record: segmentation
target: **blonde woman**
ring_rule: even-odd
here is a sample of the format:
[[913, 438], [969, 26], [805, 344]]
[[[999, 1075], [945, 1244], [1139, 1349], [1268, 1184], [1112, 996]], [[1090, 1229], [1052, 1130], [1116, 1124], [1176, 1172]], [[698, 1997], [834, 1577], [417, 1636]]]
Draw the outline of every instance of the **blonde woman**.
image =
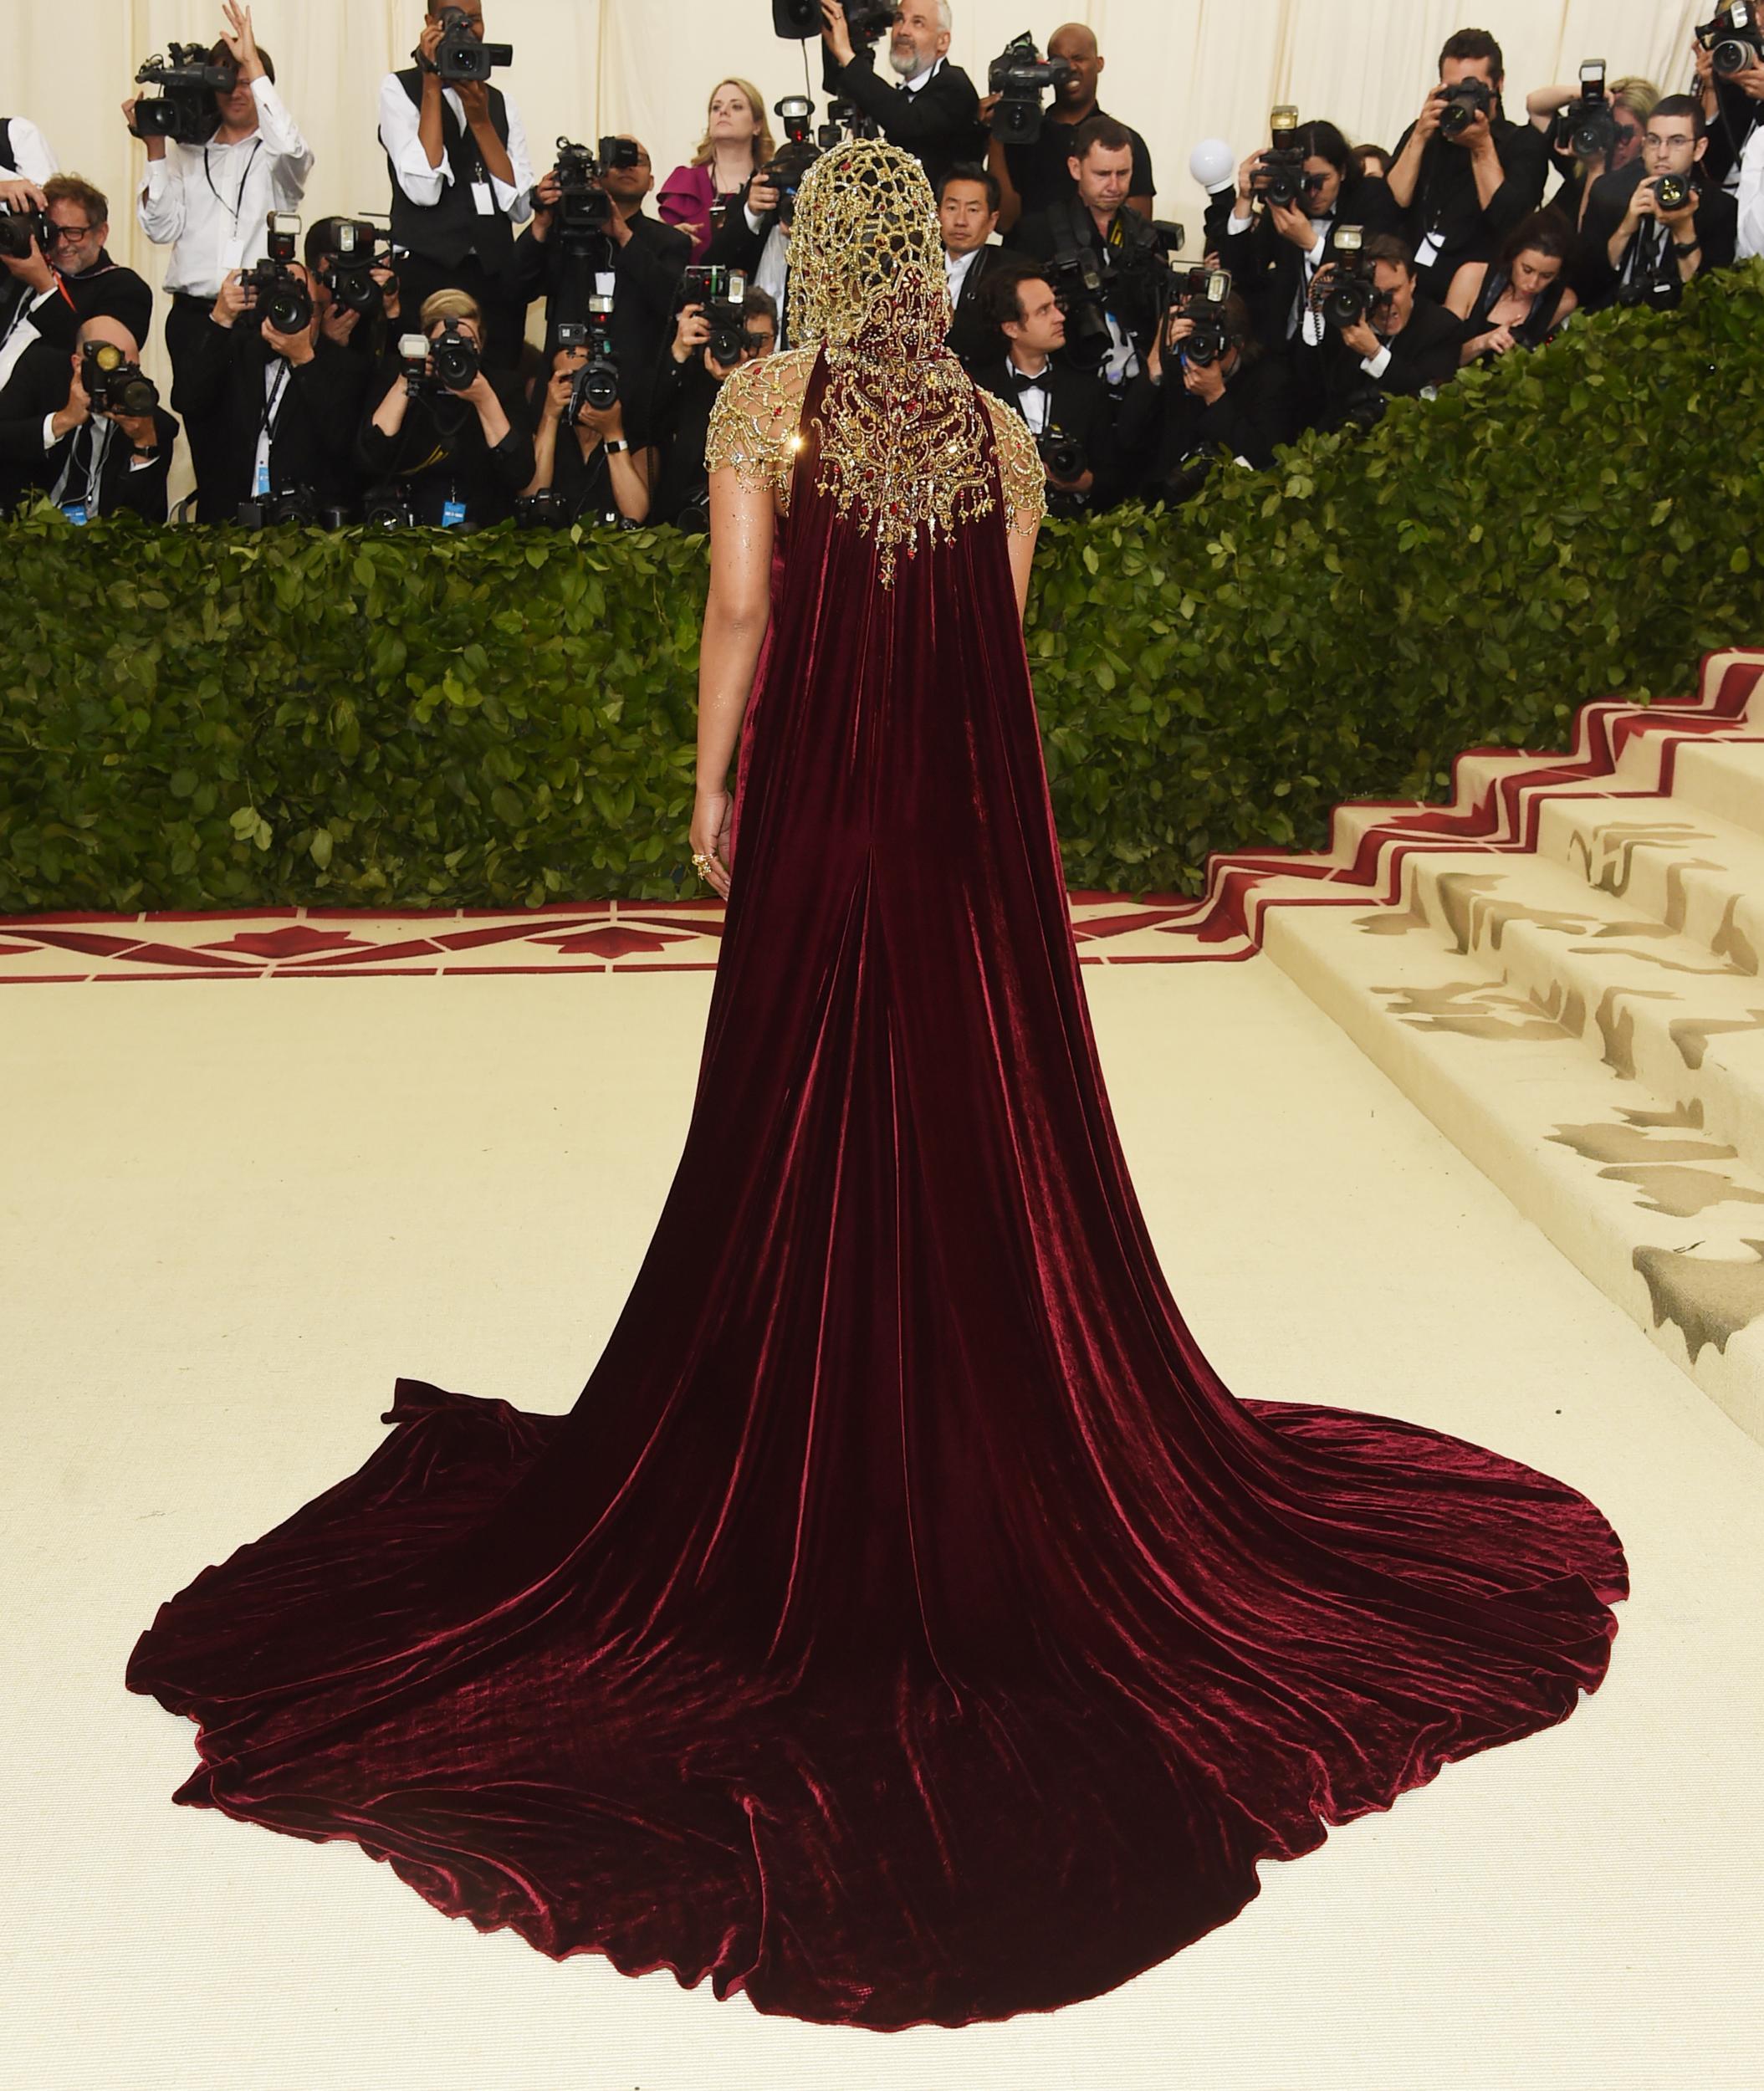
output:
[[731, 77], [718, 83], [709, 100], [706, 130], [690, 165], [677, 168], [660, 187], [657, 207], [662, 221], [686, 231], [693, 240], [693, 262], [704, 259], [712, 238], [713, 207], [731, 202], [744, 191], [754, 175], [774, 156], [775, 146], [760, 90], [749, 80]]

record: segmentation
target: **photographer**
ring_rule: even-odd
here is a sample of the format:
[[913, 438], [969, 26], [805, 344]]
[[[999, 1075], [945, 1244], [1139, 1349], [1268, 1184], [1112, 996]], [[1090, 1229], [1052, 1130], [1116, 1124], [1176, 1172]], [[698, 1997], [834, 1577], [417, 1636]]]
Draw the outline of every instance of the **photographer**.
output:
[[776, 147], [762, 98], [752, 81], [731, 76], [719, 82], [710, 96], [705, 130], [691, 163], [675, 169], [659, 189], [658, 211], [662, 222], [685, 232], [693, 241], [692, 263], [705, 261], [719, 215], [737, 206], [755, 173], [770, 160]]
[[[1415, 396], [1447, 384], [1457, 373], [1462, 337], [1461, 322], [1420, 290], [1416, 262], [1404, 242], [1393, 235], [1380, 235], [1367, 239], [1359, 259], [1370, 276], [1368, 310], [1344, 327], [1332, 325], [1323, 350], [1325, 361], [1323, 427], [1335, 429], [1352, 422], [1366, 427], [1380, 417], [1388, 396]], [[1337, 286], [1343, 272], [1342, 263], [1332, 261], [1320, 274], [1313, 294], [1320, 296]]]
[[[89, 317], [80, 326], [71, 360], [62, 350], [38, 340], [0, 390], [0, 514], [8, 514], [28, 493], [44, 493], [78, 523], [127, 509], [151, 523], [166, 521], [167, 480], [178, 423], [158, 405], [139, 371], [139, 345], [129, 329], [111, 314]], [[123, 376], [147, 394], [138, 412], [108, 404], [96, 409], [84, 381], [87, 347], [108, 346]]]
[[343, 227], [362, 222], [332, 216], [320, 220], [307, 230], [304, 244], [304, 259], [324, 339], [377, 366], [396, 337], [402, 313], [401, 285], [388, 254], [381, 256], [366, 272], [371, 290], [363, 294], [370, 302], [340, 303], [336, 289]]
[[1604, 175], [1623, 171], [1639, 159], [1645, 124], [1660, 95], [1655, 84], [1635, 75], [1610, 82], [1604, 95], [1612, 138], [1608, 149], [1582, 156], [1575, 151], [1569, 115], [1588, 99], [1585, 82], [1539, 89], [1527, 96], [1526, 109], [1531, 122], [1544, 139], [1552, 164], [1562, 181], [1551, 206], [1576, 228], [1581, 224], [1592, 185]]
[[[1710, 141], [1705, 169], [1709, 181], [1737, 196], [1741, 169], [1747, 152], [1764, 127], [1764, 52], [1760, 52], [1756, 23], [1749, 38], [1733, 39], [1751, 46], [1749, 61], [1735, 72], [1716, 71], [1713, 49], [1694, 37], [1692, 49], [1697, 92], [1700, 97]], [[1714, 20], [1719, 25], [1731, 19], [1724, 8], [1715, 12]]]
[[1547, 147], [1537, 130], [1507, 121], [1501, 107], [1505, 65], [1499, 43], [1484, 30], [1461, 31], [1447, 40], [1439, 55], [1438, 85], [1430, 91], [1419, 118], [1399, 140], [1388, 188], [1404, 215], [1403, 232], [1414, 251], [1423, 290], [1429, 297], [1443, 298], [1464, 262], [1490, 259], [1511, 230], [1541, 204], [1547, 170]]
[[1000, 190], [994, 176], [983, 167], [958, 162], [945, 176], [938, 192], [939, 219], [953, 319], [946, 345], [968, 366], [997, 354], [997, 325], [984, 310], [981, 291], [992, 269], [1006, 260], [1004, 248], [991, 243], [999, 220]]
[[1114, 450], [1108, 394], [1100, 378], [1057, 360], [1066, 338], [1066, 321], [1052, 287], [1031, 263], [1020, 259], [1006, 263], [989, 275], [983, 294], [997, 332], [1000, 349], [974, 371], [975, 381], [1015, 409], [1035, 435], [1042, 456], [1051, 513], [1069, 516], [1101, 511], [1114, 498]]
[[1567, 221], [1552, 207], [1533, 214], [1510, 238], [1500, 257], [1492, 263], [1467, 263], [1457, 273], [1445, 308], [1462, 322], [1464, 336], [1460, 355], [1460, 364], [1495, 361], [1515, 348], [1530, 349], [1543, 345], [1571, 317], [1579, 300], [1566, 279], [1574, 238]]
[[58, 171], [59, 162], [40, 130], [27, 118], [0, 118], [0, 185], [25, 183], [42, 188]]
[[[483, 315], [473, 299], [456, 289], [435, 293], [422, 307], [421, 325], [432, 348], [425, 364], [398, 370], [362, 432], [358, 455], [371, 489], [395, 486], [414, 522], [431, 526], [479, 528], [511, 517], [516, 498], [534, 478], [534, 441], [519, 387], [512, 376], [484, 366]], [[467, 381], [453, 388], [437, 373], [435, 346], [446, 338]]]
[[105, 313], [117, 319], [137, 342], [147, 340], [152, 316], [153, 294], [147, 282], [135, 271], [114, 262], [107, 251], [110, 208], [104, 193], [76, 175], [57, 175], [44, 184], [45, 214], [49, 228], [49, 261], [71, 296], [75, 310], [82, 319]]
[[1354, 224], [1372, 233], [1394, 230], [1401, 216], [1383, 179], [1355, 173], [1345, 135], [1334, 123], [1313, 120], [1291, 134], [1305, 161], [1299, 194], [1289, 202], [1283, 193], [1268, 196], [1265, 150], [1250, 155], [1240, 166], [1228, 216], [1219, 205], [1209, 209], [1206, 236], [1248, 308], [1255, 338], [1266, 349], [1282, 355], [1297, 341], [1320, 342], [1320, 328], [1305, 333], [1308, 294], [1316, 273], [1333, 256], [1335, 233], [1341, 224]]
[[577, 374], [590, 363], [588, 349], [577, 345], [560, 348], [554, 357], [550, 380], [534, 381], [539, 396], [529, 401], [534, 414], [534, 475], [524, 490], [524, 498], [550, 494], [559, 521], [604, 521], [615, 515], [634, 526], [645, 522], [650, 510], [649, 452], [640, 458], [626, 438], [622, 412], [616, 400], [610, 408], [596, 409], [578, 396]]
[[1640, 161], [1594, 184], [1588, 199], [1575, 270], [1577, 288], [1588, 308], [1597, 311], [1614, 303], [1669, 305], [1681, 297], [1682, 285], [1707, 269], [1728, 266], [1735, 259], [1738, 213], [1734, 198], [1706, 180], [1702, 169], [1708, 143], [1701, 106], [1695, 96], [1679, 95], [1661, 100], [1648, 120]]
[[516, 245], [510, 279], [522, 305], [542, 295], [546, 299], [545, 355], [555, 358], [560, 323], [585, 321], [598, 280], [612, 299], [611, 350], [621, 371], [621, 395], [628, 418], [641, 426], [654, 370], [667, 340], [676, 289], [693, 248], [689, 234], [663, 224], [642, 207], [654, 185], [650, 155], [637, 140], [625, 136], [601, 143], [621, 147], [625, 165], [611, 161], [591, 178], [595, 196], [602, 199], [595, 228], [572, 228], [562, 222], [563, 187], [560, 168], [551, 170], [535, 189], [533, 222]]
[[[1075, 192], [1043, 212], [1020, 221], [1011, 246], [1028, 258], [1056, 266], [1066, 256], [1075, 256], [1099, 269], [1103, 284], [1092, 311], [1081, 314], [1067, 308], [1074, 330], [1089, 325], [1106, 384], [1117, 394], [1139, 370], [1158, 325], [1163, 256], [1153, 226], [1126, 202], [1134, 161], [1131, 135], [1112, 118], [1097, 115], [1079, 128], [1069, 163]], [[1100, 334], [1105, 327], [1109, 339], [1105, 353]]]
[[[1040, 136], [1033, 144], [1016, 146], [989, 135], [989, 166], [1000, 185], [1000, 227], [1009, 235], [1023, 216], [1044, 212], [1073, 192], [1070, 166], [1076, 131], [1092, 118], [1102, 114], [1097, 98], [1097, 82], [1106, 65], [1094, 31], [1084, 23], [1067, 23], [1056, 29], [1047, 41], [1046, 58], [1069, 69], [1053, 89], [1051, 108], [1042, 116]], [[1155, 212], [1155, 184], [1151, 157], [1142, 135], [1124, 125], [1132, 142], [1134, 161], [1127, 202], [1148, 221]], [[1000, 97], [990, 94], [980, 103], [980, 120], [989, 125]]]
[[1272, 468], [1276, 449], [1295, 440], [1302, 425], [1294, 383], [1282, 358], [1266, 352], [1255, 337], [1247, 302], [1234, 291], [1213, 314], [1173, 304], [1160, 341], [1153, 340], [1145, 371], [1129, 390], [1115, 435], [1120, 456], [1147, 461], [1143, 478], [1134, 491], [1148, 502], [1179, 500], [1193, 492], [1202, 475], [1194, 468], [1222, 454], [1258, 471]]
[[[150, 242], [173, 248], [163, 284], [171, 301], [164, 330], [173, 374], [172, 406], [183, 418], [197, 483], [200, 519], [222, 520], [203, 483], [217, 467], [222, 437], [182, 394], [187, 360], [203, 336], [213, 304], [229, 272], [253, 266], [267, 253], [267, 225], [271, 212], [298, 211], [314, 156], [275, 89], [274, 63], [255, 42], [250, 7], [238, 0], [222, 0], [227, 28], [207, 56], [210, 64], [237, 72], [234, 88], [212, 93], [218, 125], [207, 144], [187, 145], [156, 135], [145, 139], [147, 167], [139, 207], [139, 221]], [[141, 96], [136, 94], [122, 105], [132, 135]]]
[[887, 84], [877, 75], [874, 47], [856, 48], [841, 0], [822, 0], [825, 87], [831, 95], [851, 102], [879, 126], [882, 137], [921, 160], [934, 191], [951, 163], [984, 158], [986, 141], [979, 120], [979, 95], [967, 74], [947, 59], [954, 21], [949, 0], [901, 0], [894, 11], [887, 59], [896, 82]]
[[201, 521], [234, 522], [243, 504], [271, 502], [308, 492], [315, 508], [350, 508], [357, 492], [353, 439], [372, 376], [371, 366], [324, 336], [309, 274], [299, 263], [286, 263], [276, 294], [287, 309], [265, 313], [254, 283], [241, 271], [228, 274], [202, 332], [187, 343], [178, 393], [216, 433], [209, 478], [203, 483]]
[[486, 30], [480, 0], [430, 0], [412, 67], [386, 76], [379, 94], [379, 134], [392, 179], [392, 239], [404, 252], [398, 265], [404, 308], [417, 311], [437, 290], [456, 289], [470, 297], [486, 317], [485, 355], [493, 368], [513, 370], [519, 357], [525, 306], [511, 284], [515, 227], [530, 217], [534, 179], [519, 112], [503, 91], [483, 80], [443, 81], [439, 69], [448, 37], [462, 33], [482, 45]]
[[673, 340], [657, 375], [651, 412], [651, 425], [658, 457], [651, 519], [679, 527], [708, 528], [705, 447], [711, 414], [723, 381], [740, 364], [763, 359], [776, 350], [779, 316], [774, 300], [763, 291], [748, 290], [741, 305], [744, 326], [739, 355], [734, 363], [719, 362], [711, 344], [712, 327], [703, 304], [687, 304], [679, 313]]

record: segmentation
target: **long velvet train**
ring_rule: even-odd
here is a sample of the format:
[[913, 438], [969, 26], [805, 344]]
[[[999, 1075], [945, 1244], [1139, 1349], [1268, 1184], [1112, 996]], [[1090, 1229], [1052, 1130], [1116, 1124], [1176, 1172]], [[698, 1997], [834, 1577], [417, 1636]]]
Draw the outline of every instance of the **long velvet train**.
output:
[[1048, 2009], [1116, 1986], [1231, 1917], [1255, 1894], [1258, 1859], [1295, 1857], [1463, 1756], [1561, 1721], [1603, 1677], [1628, 1572], [1616, 1534], [1572, 1487], [1456, 1438], [1355, 1410], [1233, 1398], [1187, 1330], [1155, 1260], [1109, 1112], [1077, 967], [1000, 519], [973, 524], [877, 585], [872, 549], [816, 492], [813, 440], [798, 464], [768, 648], [741, 749], [734, 883], [688, 1141], [642, 1270], [593, 1375], [568, 1414], [546, 1417], [401, 1380], [387, 1440], [365, 1467], [170, 1601], [133, 1653], [127, 1682], [201, 1723], [201, 1767], [176, 1797], [298, 1835], [354, 1839], [441, 1909], [560, 1956], [590, 1950], [800, 2017], [890, 2027]]

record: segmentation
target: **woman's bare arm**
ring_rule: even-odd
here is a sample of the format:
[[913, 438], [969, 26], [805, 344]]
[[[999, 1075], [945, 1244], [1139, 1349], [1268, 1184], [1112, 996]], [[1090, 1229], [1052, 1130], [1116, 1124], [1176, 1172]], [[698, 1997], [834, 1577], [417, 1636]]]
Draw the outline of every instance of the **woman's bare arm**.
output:
[[710, 473], [711, 576], [701, 644], [696, 798], [692, 828], [693, 851], [713, 860], [703, 875], [721, 896], [728, 897], [730, 871], [726, 848], [730, 801], [727, 786], [770, 615], [770, 572], [776, 519], [770, 483], [724, 467]]
[[1031, 529], [1012, 528], [1008, 537], [1009, 551], [1020, 618], [1025, 616], [1039, 528], [1038, 523]]

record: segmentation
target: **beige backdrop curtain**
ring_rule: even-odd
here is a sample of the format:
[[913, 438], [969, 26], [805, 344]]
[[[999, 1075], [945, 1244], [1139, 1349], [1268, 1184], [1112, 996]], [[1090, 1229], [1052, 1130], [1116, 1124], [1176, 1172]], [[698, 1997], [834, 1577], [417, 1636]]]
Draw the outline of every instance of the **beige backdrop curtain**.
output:
[[[1509, 114], [1518, 118], [1528, 88], [1572, 77], [1582, 58], [1605, 57], [1614, 74], [1641, 73], [1675, 92], [1690, 79], [1690, 34], [1700, 8], [1677, 0], [1076, 0], [1066, 15], [1035, 18], [1022, 0], [957, 0], [954, 56], [978, 78], [1010, 37], [1027, 27], [1042, 38], [1062, 19], [1087, 19], [1097, 29], [1108, 62], [1103, 105], [1147, 135], [1158, 170], [1160, 212], [1198, 231], [1202, 197], [1187, 171], [1189, 151], [1204, 137], [1224, 136], [1240, 157], [1265, 137], [1269, 106], [1284, 100], [1340, 122], [1355, 141], [1393, 144], [1425, 94], [1440, 41], [1468, 17], [1501, 37], [1507, 55]], [[770, 102], [802, 86], [801, 49], [772, 36], [766, 0], [488, 0], [489, 33], [516, 46], [516, 66], [504, 81], [519, 105], [539, 165], [560, 133], [585, 140], [612, 130], [635, 131], [651, 149], [659, 177], [691, 154], [711, 87], [729, 72], [754, 77]], [[189, 41], [218, 33], [218, 12], [193, 0], [0, 0], [0, 28], [13, 62], [0, 95], [0, 115], [25, 115], [42, 125], [63, 166], [93, 179], [112, 199], [113, 252], [159, 283], [164, 257], [140, 234], [132, 208], [142, 161], [119, 115], [137, 64], [173, 37]], [[423, 15], [421, 0], [256, 0], [254, 18], [286, 99], [318, 156], [308, 195], [309, 215], [387, 207], [388, 177], [375, 136], [377, 89], [384, 72], [406, 62]], [[817, 47], [810, 47], [812, 93], [821, 101]]]

